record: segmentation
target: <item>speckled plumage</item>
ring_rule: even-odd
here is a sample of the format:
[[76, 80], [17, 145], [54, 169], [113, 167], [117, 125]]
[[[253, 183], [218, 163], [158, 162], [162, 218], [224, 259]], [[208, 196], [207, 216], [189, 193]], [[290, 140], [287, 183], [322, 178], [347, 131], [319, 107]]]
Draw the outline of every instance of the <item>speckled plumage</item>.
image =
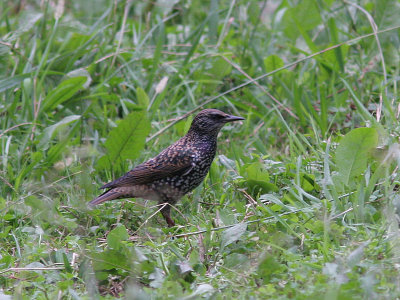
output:
[[[208, 172], [216, 153], [217, 143], [217, 136], [221, 128], [228, 122], [245, 119], [241, 117], [232, 116], [215, 109], [207, 109], [202, 111], [195, 117], [187, 134], [176, 142], [164, 150], [158, 155], [139, 165], [121, 177], [101, 187], [108, 190], [89, 203], [91, 205], [96, 205], [109, 200], [136, 197], [157, 201], [161, 203], [167, 202], [174, 205], [180, 198], [198, 186], [203, 180]], [[176, 225], [170, 216], [170, 206], [166, 205], [161, 211], [169, 226]]]

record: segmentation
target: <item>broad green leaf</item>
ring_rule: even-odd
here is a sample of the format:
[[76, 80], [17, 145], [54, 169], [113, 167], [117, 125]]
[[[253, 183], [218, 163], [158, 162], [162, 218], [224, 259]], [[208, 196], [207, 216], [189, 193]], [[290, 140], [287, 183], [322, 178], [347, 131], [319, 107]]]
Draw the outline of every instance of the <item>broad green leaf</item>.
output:
[[269, 282], [271, 277], [274, 273], [278, 273], [277, 271], [283, 267], [279, 262], [274, 255], [267, 254], [264, 258], [259, 265], [257, 271], [258, 276], [262, 279], [263, 279], [264, 283], [268, 283]]
[[[149, 286], [153, 288], [162, 288], [163, 283], [165, 279], [165, 275], [163, 271], [159, 268], [155, 267], [154, 270], [154, 272], [149, 275], [149, 279], [150, 281]], [[133, 298], [137, 299], [137, 294], [133, 295], [126, 297], [126, 299]]]
[[232, 68], [231, 64], [230, 64], [222, 58], [221, 57], [217, 57], [214, 61], [210, 70], [207, 70], [207, 73], [211, 74], [213, 80], [214, 79], [219, 80], [230, 74], [232, 70]]
[[138, 157], [145, 144], [145, 140], [150, 130], [150, 124], [145, 111], [134, 111], [126, 116], [118, 125], [118, 126], [112, 129], [105, 143], [105, 146], [107, 150], [107, 155], [103, 156], [98, 162], [98, 169], [111, 168], [112, 164], [119, 163], [126, 159], [134, 159]]
[[317, 184], [315, 179], [315, 175], [311, 174], [308, 174], [303, 172], [303, 173], [300, 174], [301, 188], [305, 190], [303, 191], [310, 192], [319, 188]]
[[268, 193], [272, 191], [276, 191], [277, 187], [273, 184], [269, 182], [269, 174], [261, 163], [257, 162], [252, 163], [246, 167], [241, 169], [241, 174], [246, 181], [247, 186], [252, 194], [256, 195], [260, 193], [263, 194]]
[[234, 226], [225, 230], [222, 234], [221, 243], [221, 248], [224, 248], [234, 242], [240, 239], [241, 236], [245, 233], [247, 228], [247, 224], [245, 223], [239, 223]]
[[64, 267], [66, 271], [66, 272], [71, 273], [73, 272], [72, 268], [69, 262], [66, 254], [64, 253], [62, 253], [63, 259]]
[[279, 56], [275, 55], [271, 55], [264, 59], [264, 64], [266, 72], [270, 72], [280, 68], [284, 66], [284, 62], [283, 61]]
[[325, 4], [329, 7], [336, 1], [334, 0], [324, 0]]
[[83, 89], [84, 87], [85, 89], [89, 87], [92, 81], [92, 79], [89, 72], [85, 69], [82, 68], [78, 69], [73, 70], [66, 74], [66, 77], [70, 78], [79, 77], [86, 77], [86, 81], [83, 85]]
[[[194, 291], [190, 296], [191, 297], [186, 299], [199, 299], [201, 295], [201, 298], [211, 298], [211, 296], [215, 291], [212, 285], [205, 283], [201, 284], [199, 284]], [[208, 297], [204, 296], [207, 295]]]
[[288, 210], [289, 210], [293, 209], [289, 206], [285, 204], [277, 197], [273, 194], [264, 194], [260, 196], [259, 199], [262, 202], [270, 202], [275, 204]]
[[13, 227], [12, 226], [8, 226], [4, 228], [3, 228], [1, 232], [0, 233], [0, 238], [6, 238]]
[[180, 275], [185, 275], [193, 271], [193, 269], [192, 267], [187, 260], [178, 260], [176, 263], [177, 268], [178, 266], [178, 271]]
[[[314, 1], [300, 1], [298, 5], [287, 10], [285, 13], [283, 20], [283, 24], [285, 24], [285, 28], [284, 32], [289, 38], [296, 39], [299, 35], [300, 32], [306, 33], [308, 31], [313, 29], [321, 23], [321, 19], [320, 12], [317, 5]], [[298, 27], [301, 26], [301, 28]]]
[[264, 169], [263, 164], [262, 164], [258, 162], [254, 162], [256, 163], [252, 163], [246, 167], [245, 171], [246, 171], [248, 178], [250, 178], [254, 180], [263, 181], [267, 181], [269, 180], [269, 176], [268, 172]]
[[18, 25], [17, 30], [13, 31], [12, 35], [6, 40], [9, 41], [13, 41], [15, 40], [24, 33], [27, 32], [33, 28], [36, 22], [40, 20], [43, 16], [43, 13], [33, 12], [30, 10], [25, 10], [25, 12], [20, 16], [19, 21], [16, 25]]
[[80, 122], [74, 122], [76, 123], [72, 123], [72, 128], [62, 136], [62, 137], [58, 142], [58, 143], [54, 145], [49, 149], [47, 158], [46, 163], [49, 165], [51, 165], [57, 161], [61, 155], [63, 150], [64, 150], [71, 141], [71, 140], [74, 136], [76, 132], [79, 127]]
[[[53, 201], [53, 199], [49, 197], [38, 197], [31, 195], [24, 199], [24, 204], [31, 207], [32, 214], [31, 218], [37, 220], [34, 222], [47, 222], [56, 225], [61, 225], [65, 228], [67, 228], [70, 230], [74, 230], [78, 225], [75, 220], [70, 219], [63, 216], [63, 215], [59, 214], [56, 208], [58, 205], [57, 201]], [[37, 228], [34, 232], [38, 232]]]
[[347, 262], [348, 266], [352, 268], [358, 264], [363, 258], [365, 254], [364, 251], [369, 242], [364, 242], [349, 254], [347, 258]]
[[122, 225], [117, 227], [111, 231], [110, 232], [107, 237], [107, 242], [108, 246], [112, 249], [117, 250], [121, 247], [121, 242], [128, 239], [129, 237], [129, 235], [125, 226]]
[[226, 168], [230, 170], [235, 170], [236, 166], [235, 161], [231, 159], [230, 159], [224, 155], [219, 155], [218, 158], [219, 162]]
[[26, 78], [30, 77], [33, 74], [29, 73], [27, 73], [25, 74], [17, 75], [12, 77], [0, 80], [0, 92], [2, 92], [19, 84]]
[[2, 268], [11, 266], [12, 262], [13, 264], [14, 259], [16, 260], [18, 259], [14, 256], [16, 255], [9, 255], [5, 253], [4, 253], [0, 259], [0, 264]]
[[218, 209], [219, 217], [223, 225], [233, 225], [237, 223], [238, 222], [236, 217], [233, 213], [232, 215], [232, 209], [230, 208], [220, 208], [222, 209]]
[[119, 268], [124, 269], [129, 269], [129, 265], [125, 254], [115, 250], [111, 249], [106, 249], [108, 250], [98, 253], [96, 253], [92, 254], [93, 264], [93, 268], [95, 271], [106, 270], [110, 270]]
[[49, 111], [53, 109], [57, 106], [65, 102], [71, 98], [81, 89], [82, 89], [87, 80], [87, 77], [80, 76], [78, 77], [74, 77], [67, 79], [62, 82], [53, 90], [52, 90], [44, 100], [40, 111]]
[[79, 115], [72, 115], [64, 118], [60, 121], [55, 124], [50, 126], [45, 129], [39, 139], [38, 148], [44, 149], [42, 148], [47, 145], [50, 140], [54, 137], [55, 133], [65, 126], [77, 120], [82, 116]]
[[387, 43], [389, 44], [385, 44], [385, 48], [383, 50], [385, 59], [385, 63], [392, 67], [397, 67], [400, 63], [400, 54], [397, 47], [393, 44], [391, 43]]
[[378, 143], [378, 133], [376, 129], [372, 128], [358, 128], [351, 131], [343, 137], [336, 151], [336, 161], [340, 177], [344, 184], [349, 185], [355, 177], [359, 176], [366, 170], [368, 159], [372, 150], [375, 149]]
[[230, 269], [238, 268], [242, 266], [245, 263], [249, 261], [247, 255], [238, 253], [231, 253], [233, 254], [229, 254], [224, 260], [224, 266]]
[[137, 88], [136, 92], [139, 105], [143, 108], [147, 108], [149, 104], [149, 98], [145, 91], [141, 88]]
[[43, 199], [40, 199], [34, 195], [27, 196], [24, 200], [25, 205], [29, 206], [42, 218], [47, 215], [51, 215], [54, 209], [55, 208], [50, 205], [50, 203]]

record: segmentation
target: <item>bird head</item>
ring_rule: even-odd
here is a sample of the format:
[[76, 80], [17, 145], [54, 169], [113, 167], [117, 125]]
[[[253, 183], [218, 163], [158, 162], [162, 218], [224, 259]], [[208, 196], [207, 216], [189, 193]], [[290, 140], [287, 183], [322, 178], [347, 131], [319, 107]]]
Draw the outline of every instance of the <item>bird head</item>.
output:
[[205, 133], [209, 134], [218, 133], [219, 131], [226, 123], [240, 120], [244, 120], [244, 118], [227, 114], [219, 110], [215, 109], [204, 109], [200, 113], [196, 115], [191, 124], [190, 131], [193, 131], [197, 133]]

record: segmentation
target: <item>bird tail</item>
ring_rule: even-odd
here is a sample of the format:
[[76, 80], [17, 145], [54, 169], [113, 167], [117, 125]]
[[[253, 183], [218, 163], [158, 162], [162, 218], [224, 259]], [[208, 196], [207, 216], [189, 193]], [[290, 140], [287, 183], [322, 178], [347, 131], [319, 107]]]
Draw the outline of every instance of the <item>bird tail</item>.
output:
[[121, 197], [122, 196], [120, 192], [112, 190], [107, 190], [109, 191], [106, 191], [102, 194], [90, 202], [89, 201], [89, 206], [94, 206], [102, 203], [106, 201], [117, 199]]

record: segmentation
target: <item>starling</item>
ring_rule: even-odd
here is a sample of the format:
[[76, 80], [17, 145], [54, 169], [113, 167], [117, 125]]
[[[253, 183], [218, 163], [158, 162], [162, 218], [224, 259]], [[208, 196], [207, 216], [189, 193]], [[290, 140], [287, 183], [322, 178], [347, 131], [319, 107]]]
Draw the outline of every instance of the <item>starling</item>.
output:
[[[113, 181], [102, 186], [101, 189], [107, 189], [105, 192], [93, 200], [89, 204], [93, 206], [109, 200], [137, 197], [150, 200], [154, 200], [163, 203], [175, 204], [180, 198], [198, 186], [204, 179], [216, 154], [217, 142], [217, 136], [220, 130], [226, 123], [244, 119], [244, 118], [231, 115], [215, 109], [205, 109], [198, 114], [193, 120], [190, 128], [186, 135], [154, 157], [134, 168], [121, 177]], [[165, 205], [161, 211], [169, 227], [176, 225], [170, 216], [170, 205]]]

